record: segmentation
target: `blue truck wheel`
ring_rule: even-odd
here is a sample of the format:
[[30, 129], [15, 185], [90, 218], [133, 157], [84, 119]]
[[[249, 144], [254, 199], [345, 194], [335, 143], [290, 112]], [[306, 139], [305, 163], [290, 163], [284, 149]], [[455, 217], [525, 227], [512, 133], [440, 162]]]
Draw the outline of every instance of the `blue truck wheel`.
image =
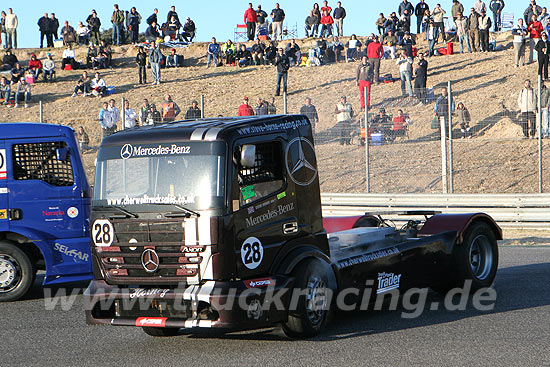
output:
[[24, 296], [31, 288], [35, 278], [36, 273], [35, 268], [29, 257], [25, 252], [9, 242], [2, 241], [0, 244], [0, 302], [14, 301]]

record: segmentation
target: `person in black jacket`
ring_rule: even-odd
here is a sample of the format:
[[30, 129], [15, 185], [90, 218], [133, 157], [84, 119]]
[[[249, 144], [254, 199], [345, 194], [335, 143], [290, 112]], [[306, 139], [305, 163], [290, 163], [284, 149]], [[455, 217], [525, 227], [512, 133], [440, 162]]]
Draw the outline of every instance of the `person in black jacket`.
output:
[[151, 25], [154, 21], [154, 23], [158, 24], [158, 17], [157, 19], [158, 10], [159, 9], [155, 8], [153, 14], [148, 17], [146, 21], [148, 25]]
[[311, 105], [311, 98], [307, 97], [305, 100], [305, 104], [302, 106], [300, 110], [300, 114], [307, 116], [311, 124], [313, 134], [315, 134], [315, 127], [319, 120], [318, 115], [316, 108], [312, 103]]
[[242, 43], [238, 52], [237, 50], [236, 56], [236, 60], [239, 67], [244, 67], [248, 66], [252, 64], [252, 57], [251, 52], [245, 47], [247, 46], [243, 44]]
[[186, 120], [191, 119], [200, 119], [201, 117], [201, 111], [199, 107], [198, 106], [198, 102], [194, 100], [193, 102], [192, 100], [192, 104], [187, 111], [185, 115], [185, 118]]
[[138, 53], [136, 57], [136, 62], [138, 66], [139, 82], [139, 84], [146, 84], [146, 65], [147, 55], [145, 52], [143, 47], [140, 47]]
[[535, 48], [537, 52], [538, 68], [538, 75], [543, 76], [544, 80], [548, 80], [548, 69], [550, 50], [550, 41], [548, 40], [548, 36], [546, 32], [542, 32], [541, 37], [542, 37], [536, 44]]
[[18, 60], [16, 56], [12, 53], [11, 49], [7, 49], [4, 56], [3, 57], [2, 62], [2, 66], [0, 69], [2, 71], [8, 71], [15, 67], [15, 66], [18, 62]]
[[417, 18], [417, 34], [421, 33], [421, 27], [423, 18], [426, 10], [429, 10], [429, 6], [426, 4], [424, 0], [420, 0], [420, 2], [416, 5], [415, 10], [415, 14]]
[[254, 45], [251, 47], [251, 51], [253, 59], [255, 65], [263, 65], [264, 63], [265, 45], [259, 40], [261, 39], [257, 39]]
[[195, 37], [196, 27], [194, 21], [187, 17], [186, 21], [183, 27], [183, 36], [182, 34], [183, 39], [187, 42], [192, 42], [194, 37]]
[[428, 61], [424, 59], [423, 53], [418, 53], [418, 60], [415, 66], [415, 70], [416, 72], [415, 77], [414, 88], [414, 92], [416, 96], [422, 103], [426, 103], [426, 91], [427, 79]]
[[268, 64], [274, 65], [277, 53], [277, 48], [275, 45], [274, 41], [271, 41], [269, 45], [265, 50], [265, 63]]
[[169, 23], [171, 21], [172, 17], [175, 17], [175, 20], [179, 23], [181, 23], [179, 19], [179, 17], [175, 9], [175, 6], [171, 6], [171, 10], [168, 12], [167, 17], [167, 22]]
[[343, 21], [346, 16], [346, 12], [344, 8], [341, 6], [341, 2], [339, 1], [338, 0], [337, 5], [337, 6], [334, 10], [333, 15], [334, 21], [337, 29], [337, 33], [338, 37], [343, 37]]
[[48, 13], [44, 13], [44, 16], [39, 19], [37, 24], [38, 24], [40, 32], [40, 48], [43, 48], [43, 41], [46, 37], [47, 47], [53, 47], [53, 42], [50, 31], [51, 27], [50, 20], [48, 17]]
[[160, 34], [157, 28], [157, 23], [153, 21], [146, 30], [145, 35], [145, 39], [150, 42], [156, 41], [156, 39], [160, 37]]
[[59, 23], [58, 19], [55, 17], [55, 13], [51, 13], [50, 22], [51, 27], [50, 29], [51, 33], [54, 38], [54, 39], [58, 39], [58, 35]]
[[92, 9], [92, 13], [90, 14], [86, 20], [90, 30], [90, 37], [91, 43], [95, 44], [97, 46], [101, 45], [100, 44], [100, 32], [101, 22], [97, 15], [96, 11]]
[[285, 54], [283, 48], [279, 48], [275, 61], [275, 66], [277, 66], [277, 84], [275, 96], [279, 96], [280, 92], [281, 80], [283, 81], [283, 93], [287, 93], [287, 87], [288, 71], [290, 67], [290, 63], [289, 59]]

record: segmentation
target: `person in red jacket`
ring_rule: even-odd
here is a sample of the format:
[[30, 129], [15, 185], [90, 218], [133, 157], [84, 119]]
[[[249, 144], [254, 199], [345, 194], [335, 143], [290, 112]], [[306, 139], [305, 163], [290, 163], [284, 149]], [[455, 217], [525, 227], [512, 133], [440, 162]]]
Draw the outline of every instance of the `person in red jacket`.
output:
[[535, 54], [535, 61], [538, 54], [534, 53], [535, 47], [541, 37], [541, 34], [544, 30], [541, 22], [537, 20], [537, 15], [533, 14], [531, 18], [531, 21], [528, 26], [528, 30], [530, 41], [529, 63], [533, 63], [533, 54]]
[[28, 66], [29, 70], [33, 73], [35, 81], [38, 77], [42, 72], [43, 66], [41, 61], [37, 58], [35, 54], [31, 54], [31, 57], [29, 61]]
[[393, 121], [393, 123], [391, 129], [391, 135], [390, 137], [392, 141], [397, 137], [406, 135], [406, 127], [409, 119], [408, 118], [403, 112], [403, 110], [399, 109], [396, 116], [394, 116]]
[[379, 77], [380, 65], [380, 61], [384, 54], [383, 47], [379, 41], [379, 37], [375, 36], [372, 42], [368, 46], [366, 51], [369, 63], [372, 65], [374, 74], [374, 81], [376, 85], [380, 83]]
[[256, 24], [258, 20], [257, 17], [257, 13], [253, 8], [253, 4], [249, 2], [249, 8], [245, 11], [244, 16], [244, 23], [246, 24], [247, 28], [247, 33], [248, 39], [249, 41], [254, 40], [255, 35], [256, 31]]
[[238, 109], [238, 116], [252, 116], [254, 115], [254, 111], [252, 107], [248, 104], [248, 97], [244, 97], [243, 102], [244, 103], [240, 105]]
[[325, 9], [322, 13], [321, 21], [320, 22], [322, 26], [321, 31], [321, 37], [331, 37], [333, 33], [333, 25], [334, 21], [329, 11]]

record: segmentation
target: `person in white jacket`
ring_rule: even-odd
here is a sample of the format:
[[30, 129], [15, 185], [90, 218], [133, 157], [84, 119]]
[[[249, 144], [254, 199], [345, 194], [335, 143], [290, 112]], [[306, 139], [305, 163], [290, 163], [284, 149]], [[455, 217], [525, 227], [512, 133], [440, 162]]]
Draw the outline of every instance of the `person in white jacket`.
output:
[[124, 126], [125, 129], [129, 129], [133, 128], [137, 126], [137, 120], [138, 116], [134, 109], [130, 108], [129, 100], [125, 100], [124, 107], [124, 113], [125, 117]]
[[457, 35], [459, 39], [460, 47], [460, 53], [464, 53], [464, 48], [463, 44], [466, 43], [467, 49], [469, 53], [472, 53], [468, 37], [468, 18], [465, 17], [461, 14], [459, 14], [455, 22], [457, 29]]
[[8, 13], [5, 18], [6, 42], [8, 49], [14, 48], [15, 50], [17, 47], [17, 33], [18, 19], [16, 14], [14, 14], [12, 8], [8, 8]]
[[531, 82], [528, 78], [524, 83], [524, 88], [520, 92], [517, 100], [519, 108], [521, 112], [521, 124], [525, 138], [535, 138], [536, 116], [536, 108], [537, 104], [535, 92], [531, 86]]
[[413, 62], [412, 58], [408, 57], [405, 50], [401, 49], [399, 57], [396, 61], [396, 64], [399, 65], [401, 83], [402, 97], [407, 97], [406, 90], [407, 89], [409, 98], [413, 96], [412, 81], [411, 83], [412, 75], [412, 66]]

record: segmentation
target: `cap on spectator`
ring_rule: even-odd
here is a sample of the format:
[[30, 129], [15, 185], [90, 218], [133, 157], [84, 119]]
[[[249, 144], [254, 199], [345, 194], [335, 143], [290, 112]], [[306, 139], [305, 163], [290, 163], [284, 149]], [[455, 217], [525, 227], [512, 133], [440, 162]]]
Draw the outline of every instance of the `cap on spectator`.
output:
[[248, 100], [248, 97], [245, 96], [243, 99], [244, 100]]
[[51, 56], [51, 53], [47, 53], [47, 56]]
[[378, 112], [385, 113], [385, 108], [380, 108], [380, 111]]

